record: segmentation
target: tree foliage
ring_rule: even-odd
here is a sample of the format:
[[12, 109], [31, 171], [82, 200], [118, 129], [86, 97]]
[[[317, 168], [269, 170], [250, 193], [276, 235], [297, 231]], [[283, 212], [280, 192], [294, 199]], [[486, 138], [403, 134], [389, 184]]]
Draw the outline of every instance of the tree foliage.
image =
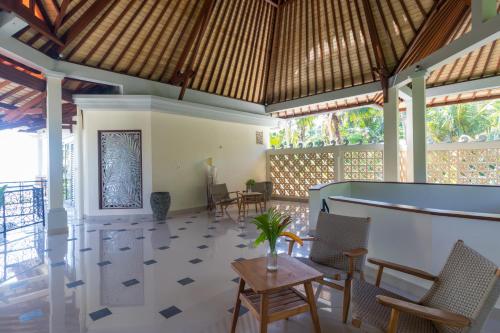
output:
[[[318, 146], [332, 144], [363, 144], [383, 142], [383, 111], [377, 108], [369, 107], [364, 107], [354, 110], [314, 115], [289, 119], [283, 122], [281, 126], [271, 131], [270, 144], [276, 148], [293, 146], [298, 147]], [[500, 140], [500, 100], [489, 101], [429, 108], [426, 110], [427, 140], [432, 143], [483, 140]], [[401, 113], [400, 138], [405, 138], [405, 114]]]

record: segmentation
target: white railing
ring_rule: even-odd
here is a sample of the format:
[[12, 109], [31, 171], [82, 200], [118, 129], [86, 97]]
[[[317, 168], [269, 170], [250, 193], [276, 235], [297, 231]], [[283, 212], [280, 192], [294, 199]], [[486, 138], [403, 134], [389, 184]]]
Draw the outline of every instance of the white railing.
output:
[[[308, 189], [312, 186], [335, 181], [354, 180], [362, 180], [383, 181], [383, 144], [371, 144], [367, 145], [348, 145], [307, 148], [272, 149], [267, 151], [267, 178], [273, 182], [273, 197], [280, 198], [304, 199], [309, 197]], [[427, 182], [432, 183], [463, 184], [477, 184], [500, 185], [500, 140], [491, 142], [454, 143], [444, 144], [432, 144], [427, 146]], [[400, 181], [406, 181], [406, 151], [403, 145], [400, 152]]]

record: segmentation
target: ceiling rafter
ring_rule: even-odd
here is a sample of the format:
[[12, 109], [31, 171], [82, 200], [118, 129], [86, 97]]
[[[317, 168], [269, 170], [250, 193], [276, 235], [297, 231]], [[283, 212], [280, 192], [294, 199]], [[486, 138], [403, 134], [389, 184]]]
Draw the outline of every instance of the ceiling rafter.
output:
[[425, 21], [421, 26], [418, 32], [405, 52], [395, 69], [394, 73], [400, 72], [406, 68], [416, 63], [423, 58], [445, 45], [446, 43], [456, 30], [456, 28], [470, 9], [469, 5], [464, 0], [439, 0], [434, 4]]
[[378, 74], [380, 78], [383, 94], [384, 102], [387, 102], [388, 98], [388, 83], [389, 73], [385, 59], [379, 36], [378, 31], [375, 24], [375, 20], [368, 0], [362, 0], [364, 11], [367, 21], [368, 25], [368, 29], [371, 42], [377, 65], [377, 68], [374, 69]]
[[99, 27], [100, 23], [106, 19], [111, 12], [116, 6], [119, 2], [119, 0], [112, 0], [112, 3], [106, 10], [97, 20], [92, 26], [85, 34], [82, 38], [80, 38], [78, 42], [71, 50], [67, 55], [66, 58], [71, 59], [73, 55], [77, 52], [88, 39], [91, 34]]
[[70, 0], [62, 0], [58, 14], [54, 22], [54, 31], [56, 31], [57, 32], [61, 25], [66, 14], [67, 9], [70, 2]]
[[109, 1], [99, 1], [94, 2], [77, 20], [73, 23], [63, 35], [62, 39], [66, 43], [59, 47], [58, 52], [60, 54], [62, 54], [66, 47], [72, 43], [79, 35], [102, 11], [105, 8], [113, 2]]
[[[153, 67], [151, 72], [147, 75], [147, 79], [151, 79], [155, 74], [158, 67], [161, 61], [165, 56], [168, 50], [168, 46], [169, 46], [173, 38], [174, 34], [168, 34], [168, 38], [167, 38], [161, 51]], [[180, 16], [175, 21], [174, 30], [176, 31], [179, 27], [181, 22], [189, 7], [189, 2], [184, 7]], [[165, 25], [165, 29], [167, 28], [167, 24], [171, 21], [180, 5], [182, 1], [177, 1], [176, 6], [174, 7], [167, 20]], [[144, 59], [143, 66], [148, 65], [148, 59]], [[160, 81], [162, 76], [161, 74], [159, 79]], [[139, 73], [143, 71], [141, 69]]]
[[52, 32], [50, 27], [47, 24], [47, 22], [39, 18], [27, 7], [22, 4], [22, 2], [14, 0], [2, 0], [0, 3], [0, 9], [13, 13], [28, 23], [29, 26], [49, 39], [58, 45], [64, 46], [64, 42], [57, 36]]
[[[182, 100], [189, 81], [195, 73], [193, 66], [194, 61], [199, 49], [201, 41], [215, 6], [216, 0], [205, 0], [198, 16], [180, 56], [179, 60], [176, 65], [173, 74], [169, 81], [172, 85], [181, 85], [182, 88], [177, 99]], [[190, 51], [191, 51], [185, 70], [183, 68]]]
[[[29, 88], [43, 93], [46, 89], [46, 81], [42, 79], [33, 76], [25, 72], [16, 69], [12, 66], [7, 65], [3, 63], [0, 63], [0, 77], [4, 79], [15, 83], [21, 86]], [[63, 88], [62, 91], [62, 97], [64, 101], [72, 102], [72, 92], [68, 90]]]
[[[115, 48], [122, 38], [130, 28], [137, 17], [144, 7], [147, 2], [145, 1], [141, 1], [139, 6], [128, 19], [124, 25], [124, 26], [118, 35], [107, 49], [105, 53], [101, 56], [99, 61], [96, 66], [101, 67], [108, 58], [111, 52], [115, 50]], [[125, 13], [124, 16], [126, 15]]]
[[[139, 25], [140, 26], [129, 39], [127, 43], [123, 48], [119, 55], [116, 58], [110, 69], [114, 71], [119, 63], [123, 60], [123, 57], [125, 53], [129, 48], [136, 40], [136, 39], [143, 30], [143, 29], [146, 25], [146, 21], [150, 18], [152, 14], [158, 7], [160, 3], [160, 1], [159, 0], [155, 0], [153, 5], [152, 5], [147, 13], [143, 17]], [[143, 43], [147, 41], [147, 38], [144, 38]], [[139, 52], [142, 48], [139, 48], [137, 51]], [[158, 20], [160, 17], [159, 15]]]

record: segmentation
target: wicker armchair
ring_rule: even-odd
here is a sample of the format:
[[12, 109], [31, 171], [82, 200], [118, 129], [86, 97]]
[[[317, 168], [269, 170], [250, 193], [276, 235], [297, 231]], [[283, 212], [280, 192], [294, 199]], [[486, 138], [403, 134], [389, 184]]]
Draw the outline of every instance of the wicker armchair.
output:
[[[211, 189], [212, 201], [214, 203], [216, 210], [217, 214], [217, 206], [221, 207], [220, 208], [220, 212], [223, 216], [226, 211], [227, 214], [227, 209], [230, 205], [237, 204], [239, 205], [239, 199], [238, 195], [239, 191], [235, 191], [229, 192], [225, 183], [223, 184], [214, 184]], [[236, 197], [231, 197], [231, 194], [236, 194]]]
[[272, 182], [266, 181], [262, 182], [256, 182], [252, 187], [252, 191], [257, 192], [263, 193], [264, 195], [265, 201], [267, 201], [271, 200], [272, 190]]
[[[295, 257], [299, 260], [324, 274], [324, 278], [318, 283], [344, 292], [343, 299], [343, 322], [346, 324], [349, 310], [351, 295], [351, 284], [355, 273], [359, 273], [361, 279], [364, 279], [363, 270], [367, 252], [367, 248], [370, 224], [370, 218], [351, 217], [320, 212], [317, 224], [315, 237], [302, 238], [305, 241], [313, 241], [309, 258], [301, 257]], [[291, 255], [293, 250], [294, 241], [290, 241], [288, 254]], [[343, 285], [336, 282], [343, 282]]]
[[[362, 322], [367, 322], [379, 329], [391, 333], [429, 332], [436, 333], [466, 333], [479, 332], [500, 294], [500, 272], [497, 266], [475, 251], [465, 245], [462, 241], [458, 241], [453, 248], [444, 267], [438, 277], [423, 271], [381, 260], [373, 259], [367, 260], [379, 267], [376, 284], [372, 285], [363, 281], [355, 281], [353, 285], [353, 326], [360, 327]], [[380, 283], [384, 268], [403, 272], [427, 280], [434, 281], [432, 287], [419, 302], [415, 302], [381, 288]]]

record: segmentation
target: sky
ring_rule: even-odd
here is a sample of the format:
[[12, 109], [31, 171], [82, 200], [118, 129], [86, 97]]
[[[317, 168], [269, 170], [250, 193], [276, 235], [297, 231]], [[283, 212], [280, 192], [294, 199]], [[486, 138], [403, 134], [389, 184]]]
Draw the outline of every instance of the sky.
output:
[[37, 152], [38, 146], [36, 134], [18, 132], [14, 130], [0, 130], [0, 182], [11, 181], [20, 181], [35, 180], [38, 168], [38, 161]]

